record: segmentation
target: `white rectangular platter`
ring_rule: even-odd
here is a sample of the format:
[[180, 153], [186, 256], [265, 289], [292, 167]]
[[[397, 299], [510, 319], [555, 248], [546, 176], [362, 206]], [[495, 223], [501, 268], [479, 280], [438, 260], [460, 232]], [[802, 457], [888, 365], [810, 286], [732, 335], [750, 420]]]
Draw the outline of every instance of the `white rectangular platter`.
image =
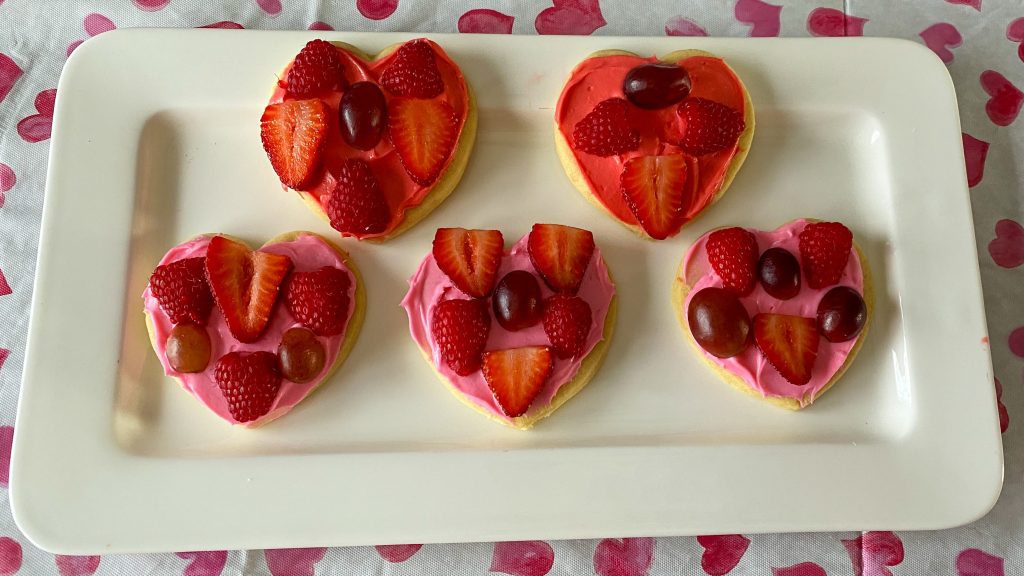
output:
[[[973, 229], [953, 84], [941, 62], [921, 46], [897, 40], [753, 40], [668, 38], [433, 36], [461, 66], [479, 98], [479, 133], [466, 176], [452, 197], [416, 228], [384, 246], [342, 241], [364, 271], [369, 300], [366, 323], [350, 360], [320, 391], [281, 420], [257, 431], [227, 427], [163, 375], [146, 339], [140, 295], [155, 264], [169, 247], [200, 232], [228, 232], [257, 244], [280, 232], [299, 228], [332, 234], [294, 195], [283, 193], [259, 143], [259, 118], [277, 73], [314, 32], [129, 30], [106, 33], [75, 50], [59, 83], [33, 310], [13, 458], [12, 503], [18, 525], [35, 544], [52, 552], [81, 553], [857, 529], [933, 529], [968, 522], [989, 510], [1001, 490], [1002, 458]], [[465, 408], [437, 382], [409, 336], [400, 300], [437, 227], [500, 228], [511, 243], [539, 220], [591, 228], [619, 285], [619, 322], [603, 369], [581, 394], [529, 433], [506, 429]], [[717, 380], [688, 347], [669, 303], [670, 283], [686, 247], [705, 230], [726, 224], [770, 229], [798, 216], [841, 220], [853, 229], [873, 269], [877, 306], [865, 347], [841, 383], [811, 408], [794, 414], [743, 396]], [[658, 55], [682, 48], [707, 49], [724, 57], [744, 79], [757, 109], [757, 133], [747, 162], [725, 198], [672, 241], [644, 242], [584, 201], [565, 178], [554, 150], [551, 115], [562, 84], [574, 65], [593, 51], [610, 47]], [[411, 35], [319, 32], [315, 36], [350, 42], [372, 53]]]

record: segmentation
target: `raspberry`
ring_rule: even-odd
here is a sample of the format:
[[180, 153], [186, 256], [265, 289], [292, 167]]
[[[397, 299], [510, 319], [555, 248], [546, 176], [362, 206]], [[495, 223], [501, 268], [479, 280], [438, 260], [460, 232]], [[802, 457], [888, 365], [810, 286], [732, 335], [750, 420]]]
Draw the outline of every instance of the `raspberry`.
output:
[[219, 359], [214, 370], [214, 378], [227, 402], [232, 418], [239, 422], [247, 422], [258, 419], [269, 412], [280, 388], [281, 378], [278, 368], [277, 356], [273, 353], [262, 351], [258, 352], [231, 352]]
[[406, 43], [397, 49], [393, 62], [383, 72], [380, 79], [380, 84], [394, 95], [425, 99], [436, 97], [444, 91], [444, 83], [437, 65], [433, 49], [425, 39], [418, 39]]
[[590, 306], [581, 297], [556, 294], [547, 300], [544, 311], [543, 320], [544, 329], [557, 356], [564, 359], [578, 357], [583, 354], [587, 336], [591, 330], [592, 314]]
[[576, 124], [573, 131], [573, 143], [576, 148], [584, 152], [603, 157], [613, 156], [638, 149], [640, 142], [639, 133], [631, 127], [628, 117], [629, 103], [621, 98], [609, 98], [597, 104], [594, 109]]
[[390, 221], [390, 214], [386, 200], [370, 167], [363, 159], [349, 159], [343, 164], [339, 173], [337, 185], [327, 198], [324, 207], [332, 227], [346, 235], [362, 235], [377, 234], [385, 231]]
[[677, 109], [677, 114], [683, 121], [682, 136], [678, 144], [686, 153], [696, 156], [704, 155], [726, 149], [735, 145], [745, 128], [745, 122], [741, 112], [717, 102], [695, 97], [684, 100]]
[[813, 222], [806, 225], [799, 237], [799, 247], [801, 262], [811, 288], [818, 289], [830, 286], [838, 283], [849, 260], [852, 248], [852, 232], [842, 224], [837, 222]]
[[725, 288], [741, 296], [749, 294], [756, 286], [759, 252], [755, 236], [744, 228], [733, 227], [714, 231], [709, 235], [706, 247], [709, 261], [712, 267], [722, 280]]
[[173, 324], [179, 324], [186, 321], [205, 326], [213, 304], [213, 300], [206, 277], [204, 257], [195, 257], [180, 260], [157, 267], [150, 279], [150, 290], [159, 303], [161, 308]]
[[329, 266], [325, 266], [315, 271], [293, 273], [285, 289], [285, 304], [294, 318], [318, 336], [332, 336], [340, 334], [346, 326], [350, 306], [349, 289], [352, 283], [349, 275], [341, 269]]
[[459, 375], [466, 376], [479, 370], [481, 366], [483, 350], [487, 342], [491, 321], [485, 300], [464, 300], [457, 299], [443, 301], [434, 309], [431, 325], [431, 332], [440, 352], [441, 357], [449, 367]]
[[343, 88], [345, 83], [343, 78], [341, 61], [335, 47], [328, 42], [320, 39], [315, 39], [306, 44], [296, 57], [287, 75], [286, 84], [288, 95], [298, 98], [304, 98], [339, 88]]

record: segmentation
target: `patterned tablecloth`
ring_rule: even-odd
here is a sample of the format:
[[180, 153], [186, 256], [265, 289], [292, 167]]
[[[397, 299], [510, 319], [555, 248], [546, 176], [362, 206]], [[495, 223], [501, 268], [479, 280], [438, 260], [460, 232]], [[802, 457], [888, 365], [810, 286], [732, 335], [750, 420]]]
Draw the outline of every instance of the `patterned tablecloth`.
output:
[[482, 574], [490, 572], [527, 576], [594, 573], [604, 576], [675, 574], [806, 576], [841, 575], [921, 575], [998, 576], [1024, 573], [1024, 485], [1019, 447], [1024, 443], [1024, 428], [1014, 425], [1015, 410], [1024, 408], [1024, 310], [1022, 286], [1024, 257], [1024, 120], [1018, 120], [1024, 93], [1024, 0], [669, 0], [634, 2], [603, 0], [417, 0], [219, 0], [0, 0], [0, 425], [0, 484], [6, 487], [36, 259], [51, 122], [59, 74], [68, 55], [85, 39], [118, 27], [196, 27], [542, 34], [771, 36], [867, 35], [904, 37], [927, 45], [947, 63], [957, 88], [989, 325], [1006, 456], [1005, 488], [994, 510], [973, 525], [946, 531], [640, 538], [573, 541], [215, 552], [89, 557], [54, 556], [33, 547], [14, 525], [4, 488], [0, 490], [0, 574], [182, 574], [186, 576], [239, 575], [305, 576], [315, 574]]

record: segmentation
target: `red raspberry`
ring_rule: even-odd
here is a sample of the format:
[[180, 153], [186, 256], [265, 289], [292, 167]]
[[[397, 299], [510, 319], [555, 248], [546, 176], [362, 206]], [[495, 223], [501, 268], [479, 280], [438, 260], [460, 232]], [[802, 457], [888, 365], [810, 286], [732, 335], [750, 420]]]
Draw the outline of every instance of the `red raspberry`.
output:
[[640, 134], [630, 126], [628, 117], [629, 105], [627, 101], [621, 98], [609, 98], [597, 104], [594, 109], [576, 124], [573, 131], [573, 145], [581, 151], [603, 157], [613, 156], [638, 149], [640, 144]]
[[231, 416], [238, 422], [247, 422], [258, 419], [269, 412], [278, 393], [281, 382], [277, 356], [269, 352], [231, 352], [221, 357], [215, 366], [214, 377], [228, 405]]
[[332, 227], [346, 235], [362, 235], [377, 234], [385, 231], [391, 218], [386, 200], [368, 163], [360, 159], [349, 159], [341, 166], [336, 186], [326, 200], [324, 207]]
[[434, 340], [438, 347], [441, 357], [450, 368], [458, 374], [464, 376], [471, 374], [480, 369], [483, 351], [488, 338], [491, 321], [485, 300], [464, 300], [456, 299], [443, 301], [435, 308], [432, 316], [431, 329]]
[[394, 59], [383, 72], [380, 79], [380, 84], [394, 95], [425, 99], [436, 97], [444, 91], [444, 83], [436, 63], [434, 51], [429, 42], [423, 39], [417, 39], [404, 44], [397, 49]]
[[709, 261], [712, 267], [722, 280], [725, 288], [741, 296], [747, 295], [754, 289], [757, 279], [757, 268], [759, 253], [755, 236], [751, 232], [739, 227], [734, 227], [714, 231], [709, 235], [706, 246]]
[[557, 294], [546, 300], [543, 318], [544, 329], [557, 356], [564, 359], [578, 357], [583, 354], [587, 337], [591, 329], [592, 319], [591, 307], [581, 297]]
[[152, 293], [159, 303], [161, 308], [173, 324], [179, 324], [186, 321], [205, 326], [213, 304], [213, 300], [206, 277], [204, 257], [194, 257], [180, 260], [157, 267], [151, 276], [149, 285]]
[[686, 153], [696, 156], [707, 154], [730, 148], [735, 145], [745, 128], [745, 121], [741, 112], [717, 102], [695, 97], [684, 100], [677, 109], [677, 114], [683, 120], [682, 136], [678, 144]]
[[285, 289], [285, 304], [294, 318], [318, 336], [332, 336], [340, 334], [344, 330], [348, 320], [350, 305], [349, 289], [352, 283], [349, 274], [337, 267], [325, 266], [315, 271], [293, 273]]
[[853, 236], [851, 231], [841, 223], [835, 222], [808, 223], [799, 236], [799, 248], [802, 266], [808, 278], [808, 284], [811, 288], [818, 289], [830, 286], [838, 283], [850, 258]]
[[336, 48], [328, 42], [320, 39], [315, 39], [306, 44], [295, 58], [293, 63], [287, 74], [286, 85], [288, 95], [298, 98], [307, 98], [327, 91], [343, 88], [345, 83], [342, 72], [342, 64]]

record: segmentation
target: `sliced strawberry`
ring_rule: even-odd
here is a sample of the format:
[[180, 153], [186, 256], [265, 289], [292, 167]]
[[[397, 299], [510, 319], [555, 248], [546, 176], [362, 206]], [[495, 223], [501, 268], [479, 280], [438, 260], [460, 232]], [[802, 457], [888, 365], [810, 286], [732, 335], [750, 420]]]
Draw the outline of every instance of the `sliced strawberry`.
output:
[[483, 359], [483, 375], [499, 405], [506, 416], [513, 418], [523, 415], [528, 409], [552, 371], [553, 359], [550, 347], [534, 346], [494, 351], [485, 353]]
[[853, 234], [847, 227], [838, 222], [813, 222], [807, 224], [799, 236], [799, 247], [801, 262], [808, 279], [808, 284], [811, 288], [818, 289], [834, 285], [838, 283], [849, 260], [852, 249]]
[[436, 231], [433, 243], [432, 254], [438, 266], [460, 290], [472, 297], [481, 298], [490, 294], [494, 287], [504, 248], [503, 236], [499, 230], [469, 230], [461, 228], [440, 228]]
[[349, 289], [352, 283], [350, 275], [346, 271], [330, 266], [325, 266], [317, 270], [308, 272], [296, 272], [291, 275], [285, 288], [285, 302], [288, 309], [295, 319], [319, 336], [333, 336], [341, 333], [346, 326], [350, 305]]
[[390, 221], [390, 214], [386, 199], [371, 168], [367, 162], [361, 159], [348, 159], [340, 168], [335, 187], [324, 202], [324, 208], [332, 227], [345, 235], [354, 235], [359, 236], [385, 232]]
[[279, 289], [284, 278], [293, 267], [290, 257], [259, 251], [253, 252], [245, 244], [220, 236], [214, 236], [209, 243], [206, 259], [206, 273], [217, 305], [223, 314], [231, 334], [240, 341], [247, 343], [257, 340], [265, 329], [278, 296]]
[[630, 124], [628, 116], [629, 104], [624, 98], [609, 98], [597, 104], [594, 109], [575, 125], [573, 131], [573, 143], [575, 148], [583, 152], [603, 157], [613, 156], [638, 149], [640, 144], [640, 135]]
[[287, 74], [285, 85], [288, 95], [297, 98], [306, 98], [344, 87], [345, 82], [342, 73], [342, 64], [337, 49], [330, 43], [321, 39], [316, 39], [307, 43], [295, 58]]
[[436, 306], [432, 315], [431, 332], [442, 359], [449, 367], [459, 375], [466, 376], [480, 370], [483, 351], [488, 338], [492, 318], [488, 314], [486, 300], [445, 300]]
[[434, 182], [454, 150], [458, 132], [459, 120], [451, 106], [446, 102], [439, 100], [421, 100], [405, 98], [396, 98], [391, 100], [388, 111], [388, 124], [389, 136], [408, 175], [418, 184], [426, 186]]
[[417, 39], [405, 43], [397, 49], [394, 59], [383, 72], [380, 78], [380, 84], [394, 95], [422, 99], [432, 98], [441, 94], [444, 89], [443, 79], [437, 66], [434, 51], [429, 42], [423, 39]]
[[201, 326], [205, 326], [213, 304], [212, 296], [206, 278], [204, 257], [193, 257], [180, 260], [157, 267], [150, 278], [149, 285], [152, 293], [157, 300], [161, 308], [173, 324], [179, 324], [183, 322], [191, 322]]
[[580, 297], [555, 294], [546, 301], [544, 309], [543, 322], [544, 331], [548, 337], [557, 356], [564, 359], [578, 357], [583, 354], [586, 341], [592, 326], [592, 312], [589, 304]]
[[742, 112], [713, 101], [697, 97], [685, 99], [677, 108], [677, 114], [682, 122], [681, 137], [677, 143], [686, 153], [697, 156], [713, 153], [730, 148], [736, 144], [740, 135], [745, 130], [745, 122]]
[[593, 234], [588, 230], [557, 224], [534, 224], [528, 239], [528, 249], [532, 264], [545, 281], [548, 286], [557, 292], [574, 294], [578, 291], [595, 249]]
[[214, 378], [227, 402], [230, 414], [237, 422], [248, 422], [258, 419], [269, 412], [279, 391], [281, 383], [281, 376], [279, 372], [277, 356], [271, 352], [260, 351], [258, 352], [230, 352], [219, 359], [214, 368]]
[[663, 239], [675, 235], [686, 221], [686, 211], [695, 194], [693, 190], [697, 181], [696, 164], [688, 162], [682, 154], [634, 157], [626, 162], [620, 177], [621, 190], [625, 201], [644, 231], [653, 239]]
[[738, 226], [714, 231], [708, 237], [706, 248], [710, 265], [723, 281], [724, 287], [742, 296], [751, 293], [756, 285], [759, 253], [756, 237], [750, 232]]
[[753, 320], [755, 342], [765, 357], [786, 380], [796, 385], [806, 385], [810, 380], [817, 353], [819, 338], [815, 319], [781, 314], [762, 313], [755, 316]]
[[329, 109], [326, 103], [319, 99], [285, 101], [267, 106], [261, 119], [261, 135], [263, 146], [274, 168], [282, 183], [289, 188], [298, 189], [308, 182], [317, 171], [328, 131], [328, 119]]

